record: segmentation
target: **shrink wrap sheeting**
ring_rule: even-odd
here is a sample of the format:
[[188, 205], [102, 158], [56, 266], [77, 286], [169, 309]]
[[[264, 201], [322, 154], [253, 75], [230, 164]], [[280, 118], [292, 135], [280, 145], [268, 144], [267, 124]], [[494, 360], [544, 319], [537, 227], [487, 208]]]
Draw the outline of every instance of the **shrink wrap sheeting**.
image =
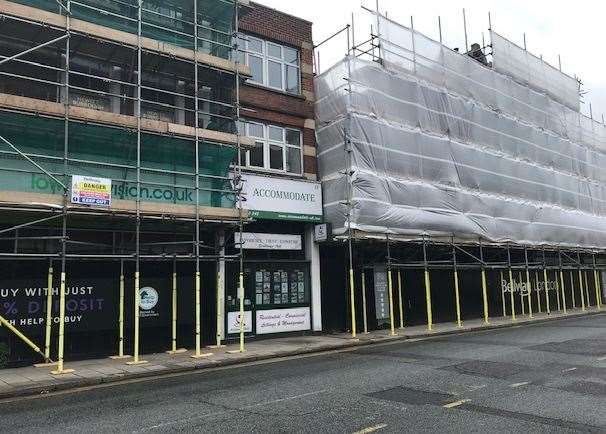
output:
[[[516, 111], [517, 106], [498, 92], [474, 89], [470, 81], [444, 73], [430, 77], [418, 66], [386, 60], [393, 56], [384, 53], [384, 64], [349, 57], [316, 78], [316, 119], [319, 167], [323, 188], [325, 221], [332, 222], [335, 234], [344, 233], [349, 225], [354, 229], [377, 234], [452, 236], [462, 239], [517, 243], [527, 245], [554, 245], [599, 248], [606, 246], [606, 172], [606, 143], [593, 123], [575, 129], [577, 136], [563, 133], [576, 112], [544, 95], [537, 100], [518, 105], [528, 110], [530, 103], [545, 113], [540, 120]], [[505, 76], [478, 64], [481, 69], [493, 75], [492, 79], [525, 89], [525, 96], [540, 94]], [[467, 69], [472, 77], [476, 61], [455, 52], [460, 69]], [[388, 42], [390, 33], [382, 21], [381, 36]], [[588, 125], [596, 134], [580, 134]], [[437, 58], [451, 50], [441, 46]], [[560, 114], [547, 110], [549, 104], [560, 110]], [[351, 214], [348, 221], [348, 201], [351, 197]], [[550, 127], [550, 121], [562, 128]]]

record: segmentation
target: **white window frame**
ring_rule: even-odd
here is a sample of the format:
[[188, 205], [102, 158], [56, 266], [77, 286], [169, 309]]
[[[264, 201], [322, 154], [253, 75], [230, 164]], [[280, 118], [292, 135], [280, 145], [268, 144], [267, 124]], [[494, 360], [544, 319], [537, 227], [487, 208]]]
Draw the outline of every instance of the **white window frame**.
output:
[[[263, 142], [263, 166], [255, 166], [250, 164], [250, 150], [246, 151], [245, 161], [244, 161], [246, 168], [254, 170], [293, 175], [294, 176], [303, 176], [304, 172], [303, 139], [302, 131], [300, 129], [273, 124], [268, 124], [257, 121], [243, 120], [244, 128], [243, 132], [246, 136], [251, 138], [255, 142]], [[300, 172], [287, 171], [287, 148], [298, 149], [300, 158]], [[280, 146], [282, 149], [282, 169], [271, 168], [270, 163], [270, 145]], [[299, 145], [293, 145], [286, 142], [286, 130], [298, 133], [299, 139]], [[281, 141], [269, 139], [269, 127], [281, 128], [282, 132], [282, 137]], [[250, 124], [262, 127], [263, 137], [253, 136], [250, 133]]]
[[[258, 57], [262, 59], [262, 83], [251, 78], [249, 82], [265, 87], [295, 95], [301, 95], [301, 62], [300, 49], [282, 44], [262, 39], [258, 37], [246, 34], [241, 34], [240, 39], [241, 49], [244, 54], [244, 61], [246, 65], [250, 66], [250, 56]], [[281, 77], [281, 86], [271, 86], [269, 83], [269, 62], [280, 63]], [[298, 79], [298, 87], [295, 93], [287, 90], [286, 73], [288, 67], [296, 68]], [[295, 62], [287, 62], [284, 57], [285, 48], [296, 51], [297, 57]], [[253, 41], [261, 43], [262, 51], [261, 53], [249, 51], [249, 41]], [[281, 58], [269, 56], [269, 46], [276, 46], [280, 48]]]

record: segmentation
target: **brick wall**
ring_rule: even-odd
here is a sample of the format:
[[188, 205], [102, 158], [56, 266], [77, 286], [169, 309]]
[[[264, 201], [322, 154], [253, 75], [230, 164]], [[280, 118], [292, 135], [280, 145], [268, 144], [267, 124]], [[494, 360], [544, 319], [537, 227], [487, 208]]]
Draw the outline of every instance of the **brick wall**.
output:
[[[283, 92], [270, 90], [257, 85], [247, 84], [241, 87], [240, 100], [243, 108], [241, 116], [261, 121], [299, 128], [303, 131], [303, 145], [316, 149], [315, 134], [313, 128], [304, 128], [305, 120], [314, 120], [314, 100], [312, 67], [313, 57], [312, 23], [251, 1], [250, 6], [245, 9], [240, 19], [239, 26], [240, 31], [258, 36], [266, 40], [270, 40], [296, 48], [300, 51], [301, 65], [301, 88], [302, 92], [300, 96], [289, 95]], [[308, 176], [317, 174], [317, 165], [314, 156], [304, 155], [304, 171]]]

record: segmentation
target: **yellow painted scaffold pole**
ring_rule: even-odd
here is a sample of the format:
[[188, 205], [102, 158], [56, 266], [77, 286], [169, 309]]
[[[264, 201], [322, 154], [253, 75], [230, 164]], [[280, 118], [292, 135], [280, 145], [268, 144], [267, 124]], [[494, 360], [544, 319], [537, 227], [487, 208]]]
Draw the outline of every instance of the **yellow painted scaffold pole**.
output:
[[[558, 250], [559, 270], [560, 286], [559, 291], [561, 291], [562, 304], [564, 313], [566, 314], [567, 312], [566, 300], [565, 295], [565, 284], [563, 271], [562, 264], [561, 253], [559, 249]], [[560, 310], [559, 299], [558, 297], [558, 310]], [[557, 278], [556, 281], [557, 283]]]
[[519, 285], [520, 291], [519, 289], [521, 308], [521, 314], [524, 315], [526, 314], [525, 302], [524, 297], [525, 297], [524, 292], [524, 286], [522, 278], [522, 273], [518, 270], [517, 277], [519, 280]]
[[399, 310], [400, 329], [404, 329], [404, 321], [403, 306], [402, 287], [401, 270], [398, 270], [398, 288]]
[[525, 248], [524, 247], [525, 261], [526, 286], [527, 293], [529, 318], [533, 319], [532, 302], [532, 289], [529, 270], [528, 265], [528, 260], [527, 249]]
[[118, 354], [110, 357], [112, 359], [123, 359], [131, 357], [124, 354], [124, 312], [125, 290], [124, 262], [122, 259], [120, 262], [119, 289], [119, 295], [118, 318]]
[[350, 302], [351, 324], [351, 337], [355, 339], [357, 334], [356, 325], [355, 299], [355, 285], [353, 268], [351, 266], [349, 269], [349, 275], [350, 297]]
[[365, 275], [364, 268], [362, 268], [361, 277], [362, 283], [361, 281], [362, 294], [363, 316], [363, 332], [364, 334], [368, 334], [367, 312], [366, 293]]
[[581, 262], [579, 253], [577, 253], [578, 263], [578, 270], [579, 286], [581, 301], [581, 306], [583, 312], [584, 310], [585, 312], [586, 308], [584, 289], [583, 280], [581, 268]]
[[172, 355], [186, 352], [186, 349], [182, 348], [177, 348], [177, 336], [178, 314], [178, 280], [177, 265], [176, 258], [173, 258], [172, 287], [171, 285], [171, 349], [166, 353]]
[[569, 272], [571, 290], [572, 308], [575, 309], [576, 309], [576, 304], [575, 289], [573, 272], [571, 269]]
[[52, 303], [53, 281], [53, 269], [52, 262], [48, 269], [47, 282], [46, 307], [45, 342], [45, 350], [44, 354], [46, 360], [50, 359], [51, 334], [52, 326]]
[[503, 284], [504, 280], [504, 278], [503, 271], [499, 271], [500, 280], [499, 284], [501, 288], [501, 292], [502, 310], [502, 316], [505, 317], [507, 316], [505, 298], [505, 288]]
[[485, 269], [485, 265], [483, 255], [483, 250], [481, 241], [480, 239], [479, 246], [480, 257], [481, 267], [481, 274], [482, 294], [483, 308], [484, 324], [488, 324], [489, 322], [488, 297], [487, 294], [487, 287]]
[[44, 363], [34, 364], [34, 367], [47, 367], [52, 365], [56, 365], [56, 362], [48, 362], [50, 358], [52, 325], [53, 321], [52, 309], [53, 289], [53, 272], [52, 261], [50, 261], [47, 277], [46, 296], [46, 309], [45, 332], [45, 340], [44, 357], [47, 362]]
[[134, 295], [133, 312], [134, 334], [133, 356], [133, 360], [125, 363], [133, 365], [144, 364], [148, 362], [139, 358], [140, 336], [140, 305], [141, 301], [140, 286], [140, 272], [135, 270], [134, 281]]
[[239, 352], [241, 353], [245, 352], [244, 341], [245, 337], [244, 333], [245, 331], [244, 327], [245, 323], [244, 300], [245, 295], [244, 292], [244, 280], [243, 273], [244, 272], [240, 271], [239, 276], [239, 307], [240, 313], [239, 336]]
[[395, 327], [394, 311], [393, 300], [393, 281], [392, 276], [391, 261], [390, 244], [389, 235], [386, 235], [387, 257], [387, 269], [388, 291], [389, 309], [390, 331], [391, 336], [396, 336]]
[[455, 302], [456, 312], [457, 326], [462, 328], [461, 316], [460, 299], [459, 286], [457, 266], [456, 257], [456, 249], [454, 244], [454, 240], [451, 240], [452, 245], [453, 265], [453, 276], [455, 295]]
[[543, 284], [544, 288], [543, 288], [545, 295], [545, 303], [547, 315], [551, 313], [550, 300], [548, 284], [547, 269], [547, 267], [545, 257], [545, 252], [544, 247], [542, 251], [543, 261]]
[[431, 293], [431, 289], [430, 276], [429, 271], [427, 265], [427, 261], [426, 244], [425, 237], [423, 237], [423, 248], [424, 270], [425, 291], [426, 297], [426, 305], [427, 323], [427, 327], [430, 332], [433, 328], [432, 307]]
[[542, 313], [541, 299], [540, 294], [540, 286], [539, 275], [538, 271], [535, 270], [535, 290], [537, 302], [537, 309], [538, 313]]
[[389, 293], [388, 296], [389, 300], [390, 320], [390, 336], [396, 336], [395, 327], [394, 313], [393, 298], [393, 286], [392, 271], [390, 266], [387, 271], [388, 277], [388, 289]]
[[508, 244], [507, 247], [508, 265], [509, 281], [510, 285], [509, 286], [510, 295], [511, 311], [511, 320], [515, 322], [516, 320], [515, 310], [514, 287], [513, 272], [512, 274], [511, 264], [510, 249]]
[[52, 374], [59, 375], [70, 373], [75, 371], [72, 369], [64, 369], [64, 344], [65, 322], [65, 300], [66, 278], [66, 274], [63, 270], [60, 275], [60, 285], [59, 292], [60, 290], [59, 314], [60, 318], [59, 322], [58, 343], [58, 352], [57, 369], [51, 372]]
[[602, 309], [602, 301], [600, 298], [600, 282], [598, 278], [598, 270], [596, 270], [595, 263], [595, 253], [591, 255], [591, 256], [593, 263], [593, 285], [595, 289], [595, 300], [597, 308], [600, 310]]
[[583, 272], [584, 278], [584, 286], [586, 298], [586, 306], [589, 307], [591, 306], [590, 302], [590, 298], [589, 294], [590, 294], [589, 290], [589, 286], [587, 272], [586, 268]]
[[[39, 346], [37, 345], [31, 340], [21, 332], [7, 319], [0, 315], [0, 325], [5, 327], [14, 334], [20, 339], [34, 351], [44, 358], [47, 363], [52, 361], [46, 357], [45, 353], [41, 350]], [[47, 366], [50, 364], [49, 363], [43, 364]]]

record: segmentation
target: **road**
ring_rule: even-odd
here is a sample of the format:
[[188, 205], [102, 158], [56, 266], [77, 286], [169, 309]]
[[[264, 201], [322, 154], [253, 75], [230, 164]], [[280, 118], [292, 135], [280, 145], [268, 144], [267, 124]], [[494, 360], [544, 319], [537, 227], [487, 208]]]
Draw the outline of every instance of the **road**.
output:
[[0, 432], [169, 432], [180, 431], [214, 433], [285, 432], [341, 433], [368, 432], [388, 433], [397, 432], [606, 432], [606, 314], [505, 329], [378, 345], [331, 353], [133, 382], [0, 403]]

